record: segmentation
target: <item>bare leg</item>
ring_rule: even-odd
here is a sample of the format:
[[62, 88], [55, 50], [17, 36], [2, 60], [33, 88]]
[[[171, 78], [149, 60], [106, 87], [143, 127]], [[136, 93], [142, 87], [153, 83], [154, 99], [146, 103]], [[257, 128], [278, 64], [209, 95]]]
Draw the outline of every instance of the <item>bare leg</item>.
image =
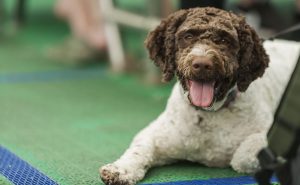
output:
[[[104, 21], [100, 15], [101, 15], [99, 5], [99, 0], [90, 0], [88, 6], [88, 11], [90, 12], [88, 15], [90, 23], [89, 32], [89, 33], [86, 38], [88, 42], [91, 46], [95, 48], [102, 49], [106, 48], [106, 42], [103, 25], [103, 21]], [[80, 0], [85, 2], [87, 0]]]
[[300, 15], [300, 0], [296, 0], [296, 9], [297, 13], [299, 13]]
[[77, 37], [87, 43], [91, 48], [102, 50], [106, 48], [106, 42], [102, 24], [104, 23], [100, 15], [100, 10], [98, 0], [58, 0], [55, 9], [55, 13], [59, 16], [65, 19], [69, 23], [73, 36]]

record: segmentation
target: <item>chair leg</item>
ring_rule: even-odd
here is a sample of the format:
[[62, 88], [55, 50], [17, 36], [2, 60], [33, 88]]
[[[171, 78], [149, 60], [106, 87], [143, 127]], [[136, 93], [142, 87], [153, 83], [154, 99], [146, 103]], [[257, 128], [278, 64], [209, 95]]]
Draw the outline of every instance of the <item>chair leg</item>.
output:
[[109, 12], [114, 10], [114, 8], [112, 0], [99, 0], [99, 4], [101, 11], [102, 15], [104, 18], [104, 29], [108, 46], [109, 57], [111, 62], [112, 70], [115, 72], [124, 72], [126, 69], [126, 62], [123, 47], [121, 38], [119, 30], [117, 23], [110, 20], [107, 20], [105, 12]]
[[[172, 12], [172, 8], [170, 0], [148, 0], [146, 1], [147, 5], [147, 12], [150, 17], [166, 17]], [[159, 69], [152, 63], [148, 57], [143, 60], [145, 63], [145, 79], [147, 83], [153, 84], [157, 84], [161, 83], [161, 75]], [[148, 56], [148, 54], [144, 54], [147, 56]]]

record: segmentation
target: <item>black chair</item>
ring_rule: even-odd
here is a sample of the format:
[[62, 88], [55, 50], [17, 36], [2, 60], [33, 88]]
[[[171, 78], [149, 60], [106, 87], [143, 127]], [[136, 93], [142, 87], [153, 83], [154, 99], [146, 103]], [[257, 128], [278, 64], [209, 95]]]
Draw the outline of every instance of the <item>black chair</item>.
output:
[[259, 153], [258, 156], [262, 169], [261, 171], [257, 172], [255, 177], [260, 185], [270, 185], [270, 179], [274, 173], [279, 180], [281, 185], [300, 185], [300, 114], [300, 100], [299, 96], [300, 92], [300, 56], [298, 62], [288, 85], [282, 98], [274, 118], [274, 122], [268, 133], [268, 146]]

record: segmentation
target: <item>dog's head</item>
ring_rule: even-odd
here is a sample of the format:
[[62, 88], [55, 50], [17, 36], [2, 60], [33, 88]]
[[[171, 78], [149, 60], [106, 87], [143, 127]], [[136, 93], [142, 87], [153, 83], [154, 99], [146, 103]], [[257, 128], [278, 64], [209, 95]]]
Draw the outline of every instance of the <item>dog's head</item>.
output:
[[251, 82], [263, 75], [265, 69], [268, 65], [269, 59], [256, 32], [245, 22], [245, 18], [226, 11], [213, 8], [195, 8], [193, 9], [183, 10], [177, 11], [161, 22], [159, 26], [149, 34], [145, 42], [147, 49], [148, 47], [150, 57], [162, 70], [164, 82], [170, 81], [176, 73], [183, 87], [188, 92], [191, 103], [196, 106], [204, 108], [209, 107], [216, 102], [224, 100], [230, 89], [237, 85], [239, 91], [243, 92], [247, 89]]

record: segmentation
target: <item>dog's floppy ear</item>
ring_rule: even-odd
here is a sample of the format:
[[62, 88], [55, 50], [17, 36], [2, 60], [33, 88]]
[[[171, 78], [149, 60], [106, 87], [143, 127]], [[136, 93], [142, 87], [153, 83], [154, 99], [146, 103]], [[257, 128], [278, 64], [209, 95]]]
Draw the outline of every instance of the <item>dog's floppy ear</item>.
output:
[[177, 48], [175, 41], [175, 34], [178, 28], [185, 19], [187, 14], [187, 10], [180, 10], [170, 15], [165, 19], [161, 21], [160, 25], [155, 28], [154, 30], [149, 33], [145, 41], [145, 44], [148, 50], [150, 58], [154, 61], [155, 64], [161, 68], [163, 75], [162, 81], [167, 82], [171, 80], [174, 76], [176, 68], [175, 60], [175, 56]]
[[266, 67], [268, 67], [269, 59], [268, 55], [266, 54], [265, 50], [262, 45], [262, 43], [254, 29], [249, 26], [246, 22], [244, 17], [239, 17], [239, 23], [237, 28], [240, 45], [239, 58], [239, 67], [238, 71], [237, 84], [239, 91], [243, 92], [246, 91], [249, 86], [254, 80], [263, 75]]

